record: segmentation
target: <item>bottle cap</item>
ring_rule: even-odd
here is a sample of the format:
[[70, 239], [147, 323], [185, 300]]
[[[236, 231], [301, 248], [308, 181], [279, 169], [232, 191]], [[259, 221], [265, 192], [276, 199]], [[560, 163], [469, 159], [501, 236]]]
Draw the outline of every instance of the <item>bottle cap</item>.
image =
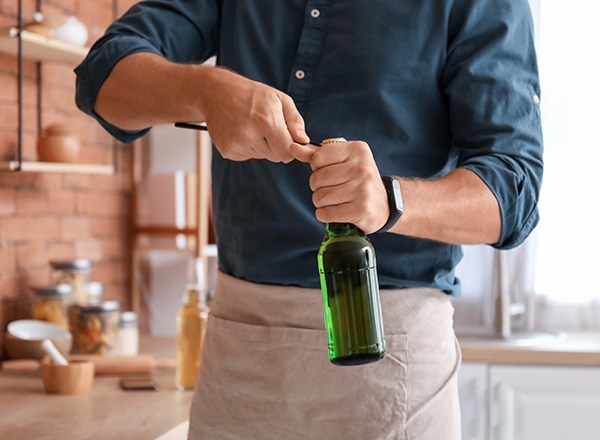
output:
[[342, 137], [338, 137], [336, 138], [332, 138], [326, 139], [321, 142], [321, 145], [324, 145], [332, 143], [337, 143], [346, 142], [348, 141], [344, 138]]

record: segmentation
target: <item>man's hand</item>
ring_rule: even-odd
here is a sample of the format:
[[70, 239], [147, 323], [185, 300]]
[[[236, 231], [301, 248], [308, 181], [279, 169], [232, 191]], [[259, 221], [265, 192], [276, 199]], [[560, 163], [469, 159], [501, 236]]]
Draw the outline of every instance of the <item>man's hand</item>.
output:
[[290, 151], [296, 159], [310, 164], [313, 171], [310, 180], [310, 187], [313, 192], [313, 202], [316, 208], [316, 218], [322, 222], [345, 222], [352, 223], [368, 234], [377, 231], [386, 223], [389, 213], [387, 194], [378, 169], [368, 144], [361, 141], [328, 143], [319, 148], [308, 145], [292, 144]]
[[93, 109], [110, 123], [124, 130], [136, 131], [158, 124], [198, 121], [206, 122], [213, 141], [220, 152], [226, 158], [239, 161], [255, 158], [279, 162], [290, 162], [294, 158], [289, 152], [289, 147], [292, 142], [306, 143], [310, 141], [304, 130], [304, 122], [293, 101], [288, 95], [264, 84], [253, 81], [224, 68], [199, 65], [173, 63], [156, 54], [146, 53], [136, 53], [123, 58], [118, 62], [102, 86]]
[[237, 161], [252, 159], [266, 159], [273, 162], [290, 163], [294, 158], [288, 149], [292, 142], [308, 143], [309, 139], [305, 132], [304, 122], [293, 101], [288, 95], [264, 84], [253, 81], [223, 68], [215, 68], [203, 81], [203, 86], [211, 93], [206, 95], [205, 120], [213, 142], [223, 157]]

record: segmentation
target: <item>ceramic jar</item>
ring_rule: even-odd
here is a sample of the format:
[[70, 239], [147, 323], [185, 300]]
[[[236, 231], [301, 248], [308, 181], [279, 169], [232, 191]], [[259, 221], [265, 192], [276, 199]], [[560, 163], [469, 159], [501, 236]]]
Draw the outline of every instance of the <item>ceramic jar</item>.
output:
[[41, 161], [53, 162], [74, 163], [78, 161], [80, 149], [80, 140], [70, 128], [65, 124], [56, 123], [47, 126], [42, 134], [38, 138], [37, 147], [38, 159]]

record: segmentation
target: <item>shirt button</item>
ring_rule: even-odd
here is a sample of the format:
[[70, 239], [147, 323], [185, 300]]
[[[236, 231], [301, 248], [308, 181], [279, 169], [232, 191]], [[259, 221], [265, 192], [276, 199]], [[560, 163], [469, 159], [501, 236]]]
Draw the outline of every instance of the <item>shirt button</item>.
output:
[[318, 18], [320, 15], [320, 11], [317, 9], [312, 9], [310, 13], [312, 18]]
[[295, 77], [300, 80], [304, 79], [305, 75], [305, 72], [302, 70], [297, 70], [295, 73]]
[[533, 99], [534, 104], [536, 104], [536, 105], [540, 103], [540, 99], [538, 95], [536, 94], [534, 94]]

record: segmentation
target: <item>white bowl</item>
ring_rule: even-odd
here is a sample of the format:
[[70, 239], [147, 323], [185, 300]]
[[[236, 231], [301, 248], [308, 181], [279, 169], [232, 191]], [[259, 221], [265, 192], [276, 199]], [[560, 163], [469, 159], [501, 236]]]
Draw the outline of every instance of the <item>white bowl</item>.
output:
[[42, 341], [47, 338], [51, 340], [61, 353], [66, 356], [70, 353], [72, 342], [72, 337], [71, 333], [56, 325], [42, 321], [36, 320], [20, 320], [11, 322], [7, 328], [8, 332], [4, 340], [4, 347], [10, 359], [43, 359], [46, 355], [41, 346]]
[[67, 339], [70, 337], [70, 333], [66, 330], [54, 324], [38, 320], [17, 320], [8, 324], [7, 329], [8, 333], [17, 338], [29, 340], [36, 340], [41, 341], [45, 339]]

